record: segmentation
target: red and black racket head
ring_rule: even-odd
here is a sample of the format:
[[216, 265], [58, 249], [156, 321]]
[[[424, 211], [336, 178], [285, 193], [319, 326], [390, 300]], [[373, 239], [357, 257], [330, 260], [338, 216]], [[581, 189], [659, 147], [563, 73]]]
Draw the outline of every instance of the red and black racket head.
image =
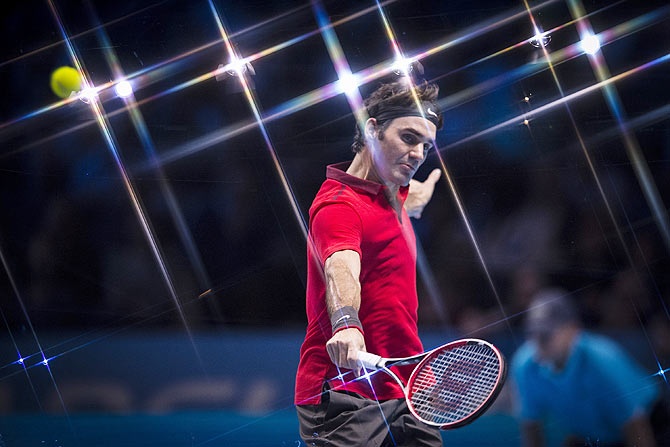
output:
[[465, 339], [450, 343], [432, 351], [417, 365], [408, 381], [406, 397], [408, 406], [413, 415], [426, 424], [437, 426], [442, 430], [454, 429], [470, 423], [482, 414], [494, 401], [503, 385], [506, 375], [506, 362], [499, 350], [486, 341], [475, 339]]

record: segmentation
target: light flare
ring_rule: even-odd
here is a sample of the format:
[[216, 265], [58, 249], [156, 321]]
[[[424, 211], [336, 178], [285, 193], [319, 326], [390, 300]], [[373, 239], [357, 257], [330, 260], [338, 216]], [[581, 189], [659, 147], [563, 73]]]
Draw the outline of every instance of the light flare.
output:
[[[0, 247], [0, 260], [7, 275], [14, 294], [18, 301], [27, 323], [29, 329], [38, 347], [40, 354], [44, 357], [43, 350], [33, 326], [22, 298], [15, 281], [11, 270], [4, 255], [3, 251]], [[7, 329], [12, 343], [19, 359], [11, 364], [19, 363], [25, 375], [38, 407], [42, 411], [43, 409], [34, 385], [25, 365], [27, 358], [22, 355], [19, 348], [10, 326], [0, 306], [0, 314]], [[3, 365], [1, 369], [9, 365]]]
[[[545, 104], [533, 110], [533, 115], [538, 115], [547, 111], [597, 90], [601, 89], [608, 85], [650, 68], [669, 61], [670, 59], [670, 53], [664, 55], [643, 64], [600, 82], [594, 84], [583, 89], [561, 98]], [[525, 113], [509, 119], [462, 139], [445, 146], [438, 150], [443, 151], [452, 149], [489, 134], [499, 129], [518, 122], [523, 119], [526, 114]]]
[[126, 98], [130, 97], [133, 93], [133, 88], [130, 82], [126, 80], [120, 80], [115, 86], [115, 91], [117, 95], [121, 98]]
[[586, 53], [590, 55], [595, 55], [599, 50], [601, 46], [599, 37], [595, 34], [587, 33], [582, 38], [579, 45], [582, 50]]
[[[255, 119], [256, 124], [260, 130], [276, 171], [278, 175], [287, 198], [297, 222], [305, 240], [308, 241], [308, 227], [303, 215], [299, 208], [297, 200], [293, 191], [288, 181], [286, 174], [273, 146], [268, 133], [266, 129], [256, 101], [246, 79], [246, 74], [240, 70], [238, 78]], [[230, 60], [235, 61], [240, 60], [234, 49], [220, 16], [212, 0], [208, 0], [209, 6], [226, 47]]]
[[[441, 99], [438, 105], [442, 111], [449, 110], [467, 101], [481, 96], [505, 84], [514, 82], [546, 69], [540, 64], [529, 63], [519, 68], [449, 96]], [[287, 101], [269, 110], [263, 120], [264, 124], [277, 120], [327, 100], [342, 93], [336, 81]], [[247, 121], [210, 134], [171, 150], [161, 158], [161, 163], [169, 163], [200, 151], [247, 131], [254, 129], [257, 124]], [[670, 11], [670, 7], [666, 7], [620, 24], [600, 35], [608, 37], [608, 43], [651, 25], [666, 18]], [[392, 72], [396, 59], [380, 63], [356, 73], [360, 86]], [[577, 57], [582, 53], [576, 44], [550, 54], [550, 60], [554, 65]], [[498, 51], [496, 55], [527, 43], [527, 39], [505, 50]], [[425, 53], [406, 58], [406, 60], [419, 60]], [[174, 88], [164, 94], [187, 87], [183, 85]], [[468, 67], [484, 61], [487, 57], [471, 63]], [[450, 40], [455, 45], [460, 38], [455, 37]], [[156, 98], [156, 96], [140, 101], [140, 104]], [[431, 79], [432, 83], [446, 75]], [[195, 79], [190, 85], [200, 81]], [[500, 24], [507, 23], [500, 20]], [[250, 57], [246, 60], [254, 60]]]
[[[339, 93], [336, 85], [329, 84], [323, 87], [290, 100], [279, 106], [266, 116], [264, 122], [268, 123], [268, 118], [277, 119], [331, 98]], [[457, 104], [466, 99], [481, 96], [486, 88], [492, 89], [506, 82], [513, 82], [525, 76], [541, 71], [536, 64], [529, 64], [522, 69], [500, 77], [495, 82], [489, 81], [452, 96], [448, 101], [452, 105]], [[666, 16], [670, 7], [665, 7], [617, 26], [608, 32], [601, 33], [604, 39], [615, 40], [651, 25]], [[167, 95], [187, 88], [217, 75], [218, 69], [204, 74], [140, 101], [136, 104], [142, 105]], [[361, 84], [370, 82], [392, 71], [394, 63], [383, 62], [358, 73]], [[481, 23], [467, 29], [464, 33], [475, 36], [484, 28], [490, 30], [506, 24], [524, 14], [520, 12], [509, 17], [499, 16], [492, 21]], [[31, 143], [4, 154], [6, 156], [31, 148], [90, 125], [90, 123], [83, 123]], [[249, 62], [289, 46], [305, 37], [316, 34], [320, 30], [316, 30], [262, 51], [246, 58]], [[438, 47], [420, 53], [410, 60], [415, 60], [465, 41], [464, 35], [460, 34], [449, 38]], [[7, 126], [56, 108], [72, 100], [58, 102], [1, 125], [0, 130]], [[473, 65], [523, 45], [527, 40], [519, 43], [446, 74], [433, 78], [432, 82]], [[554, 64], [560, 57], [567, 61], [581, 52], [575, 44], [564, 51], [552, 53]], [[358, 17], [378, 7], [373, 6], [328, 25], [335, 26]], [[155, 69], [181, 57], [177, 57], [140, 71], [147, 76], [155, 76]], [[550, 0], [530, 9], [535, 10], [557, 0]], [[173, 150], [169, 160], [181, 158]], [[193, 148], [192, 152], [187, 151], [186, 155], [208, 147], [203, 145], [198, 149]], [[117, 110], [107, 114], [111, 117], [123, 112]], [[213, 135], [212, 140], [213, 144], [223, 141]], [[441, 103], [441, 110], [448, 110], [449, 105]], [[621, 0], [598, 11], [604, 10], [625, 0]], [[108, 88], [112, 83], [100, 85], [101, 89]], [[203, 48], [198, 48], [184, 54], [189, 55]], [[554, 29], [554, 31], [574, 22], [569, 22]], [[396, 0], [391, 0], [380, 4], [385, 5]], [[232, 129], [231, 135], [239, 134]], [[146, 81], [142, 80], [139, 84], [144, 85]], [[128, 76], [128, 80], [138, 74]]]
[[[157, 158], [156, 150], [144, 118], [139, 109], [133, 93], [133, 86], [123, 72], [121, 65], [105, 30], [101, 26], [97, 34], [102, 46], [105, 58], [114, 76], [119, 80], [115, 87], [117, 94], [124, 99], [124, 110], [128, 112], [132, 122], [147, 156], [154, 165], [154, 171], [157, 176], [161, 193], [167, 204], [170, 216], [179, 236], [180, 241], [185, 249], [201, 288], [211, 288], [211, 282], [206, 272], [205, 267], [177, 200], [161, 166], [156, 162]], [[185, 326], [193, 348], [203, 370], [205, 368], [188, 326]], [[172, 295], [176, 308], [181, 313], [180, 303], [176, 298], [176, 292], [173, 291]], [[94, 20], [99, 21], [92, 6], [89, 2], [87, 6]], [[209, 306], [216, 315], [220, 317], [220, 310], [214, 303]], [[183, 314], [181, 319], [186, 323]]]
[[[582, 39], [578, 46], [586, 53], [590, 55], [589, 61], [594, 65], [594, 60], [598, 61], [594, 67], [599, 81], [604, 81], [611, 78], [606, 66], [605, 61], [601, 54], [597, 54], [600, 47], [600, 39], [592, 33], [585, 16], [585, 12], [579, 0], [568, 0], [568, 5]], [[587, 149], [567, 101], [565, 107], [581, 147], [605, 205], [631, 267], [635, 269], [634, 262], [613, 213]], [[616, 119], [621, 124], [622, 120], [619, 110], [619, 103], [614, 100], [616, 91], [614, 85], [606, 84], [602, 86], [606, 97], [612, 101]], [[634, 301], [631, 297], [630, 302], [647, 341], [655, 357], [654, 349], [643, 323], [640, 313]], [[556, 85], [562, 98], [566, 97], [545, 48], [542, 48]], [[524, 0], [532, 24], [537, 29], [535, 20], [526, 0]], [[636, 277], [641, 283], [641, 279], [637, 273]]]
[[[131, 182], [117, 148], [115, 139], [99, 101], [92, 100], [89, 104], [107, 147], [114, 160], [136, 216], [139, 221], [152, 253], [162, 275], [165, 284], [178, 312], [183, 325], [192, 341], [190, 329], [178, 299], [172, 280], [148, 219]], [[53, 15], [66, 44], [70, 58], [81, 77], [82, 83], [86, 86], [92, 85], [86, 72], [70, 40], [60, 17], [52, 0], [48, 0]], [[65, 405], [61, 398], [61, 403], [65, 411]]]
[[[670, 220], [650, 171], [649, 167], [635, 135], [624, 125], [627, 120], [625, 110], [614, 86], [606, 85], [603, 91], [607, 105], [619, 124], [621, 134], [627, 155], [647, 203], [652, 212], [657, 227], [661, 235], [667, 252], [670, 253]], [[585, 13], [581, 0], [568, 0], [568, 6], [573, 17], [577, 19], [577, 27], [581, 36], [588, 36], [593, 35], [593, 31], [587, 19], [583, 19]], [[602, 52], [596, 52], [589, 56], [589, 60], [598, 80], [602, 82], [610, 78], [611, 76]]]

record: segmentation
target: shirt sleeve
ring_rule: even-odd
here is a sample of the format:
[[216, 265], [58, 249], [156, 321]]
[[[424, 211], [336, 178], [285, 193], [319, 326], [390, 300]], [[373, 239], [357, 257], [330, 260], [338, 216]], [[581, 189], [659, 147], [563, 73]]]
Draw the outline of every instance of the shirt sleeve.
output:
[[354, 250], [361, 256], [362, 225], [360, 217], [353, 207], [345, 203], [331, 203], [323, 206], [317, 210], [315, 215], [312, 217], [310, 227], [310, 237], [312, 241], [314, 249], [323, 266], [327, 258], [337, 251], [346, 250]]

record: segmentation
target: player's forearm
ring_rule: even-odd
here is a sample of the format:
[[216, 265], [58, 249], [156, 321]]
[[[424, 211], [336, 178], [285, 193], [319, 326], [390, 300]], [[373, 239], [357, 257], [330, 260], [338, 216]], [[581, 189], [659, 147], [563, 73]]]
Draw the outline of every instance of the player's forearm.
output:
[[340, 367], [354, 370], [354, 374], [358, 376], [358, 352], [366, 350], [365, 343], [362, 332], [362, 327], [357, 314], [361, 301], [361, 289], [359, 281], [360, 269], [360, 258], [358, 253], [352, 250], [345, 250], [335, 253], [327, 259], [325, 265], [326, 287], [326, 303], [332, 326], [333, 335], [325, 346], [332, 361]]
[[326, 304], [329, 315], [332, 316], [335, 311], [346, 306], [350, 306], [358, 311], [360, 307], [361, 297], [361, 287], [358, 279], [346, 261], [339, 259], [329, 260], [326, 267]]

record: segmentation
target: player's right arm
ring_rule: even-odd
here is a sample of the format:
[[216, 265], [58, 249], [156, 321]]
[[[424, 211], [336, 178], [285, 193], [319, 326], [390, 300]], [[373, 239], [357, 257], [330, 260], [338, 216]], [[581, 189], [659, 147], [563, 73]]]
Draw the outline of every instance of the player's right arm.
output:
[[[330, 317], [337, 316], [340, 309], [349, 306], [358, 311], [361, 303], [361, 288], [359, 280], [361, 266], [359, 254], [353, 250], [340, 250], [328, 257], [325, 263], [326, 295], [326, 305]], [[332, 362], [342, 368], [352, 369], [357, 375], [360, 368], [357, 359], [357, 352], [366, 350], [363, 335], [359, 329], [351, 327], [337, 331], [326, 344], [326, 348]]]
[[361, 268], [362, 221], [356, 209], [347, 203], [340, 202], [325, 205], [314, 212], [310, 222], [310, 242], [324, 269], [325, 285], [326, 290], [325, 297], [327, 311], [334, 329], [333, 334], [326, 344], [327, 351], [332, 362], [342, 368], [352, 369], [356, 373], [360, 366], [357, 361], [357, 351], [365, 351], [365, 344], [360, 323], [351, 325], [359, 328], [351, 327], [348, 323], [353, 320], [341, 318], [356, 317], [361, 304], [361, 287], [359, 279]]

